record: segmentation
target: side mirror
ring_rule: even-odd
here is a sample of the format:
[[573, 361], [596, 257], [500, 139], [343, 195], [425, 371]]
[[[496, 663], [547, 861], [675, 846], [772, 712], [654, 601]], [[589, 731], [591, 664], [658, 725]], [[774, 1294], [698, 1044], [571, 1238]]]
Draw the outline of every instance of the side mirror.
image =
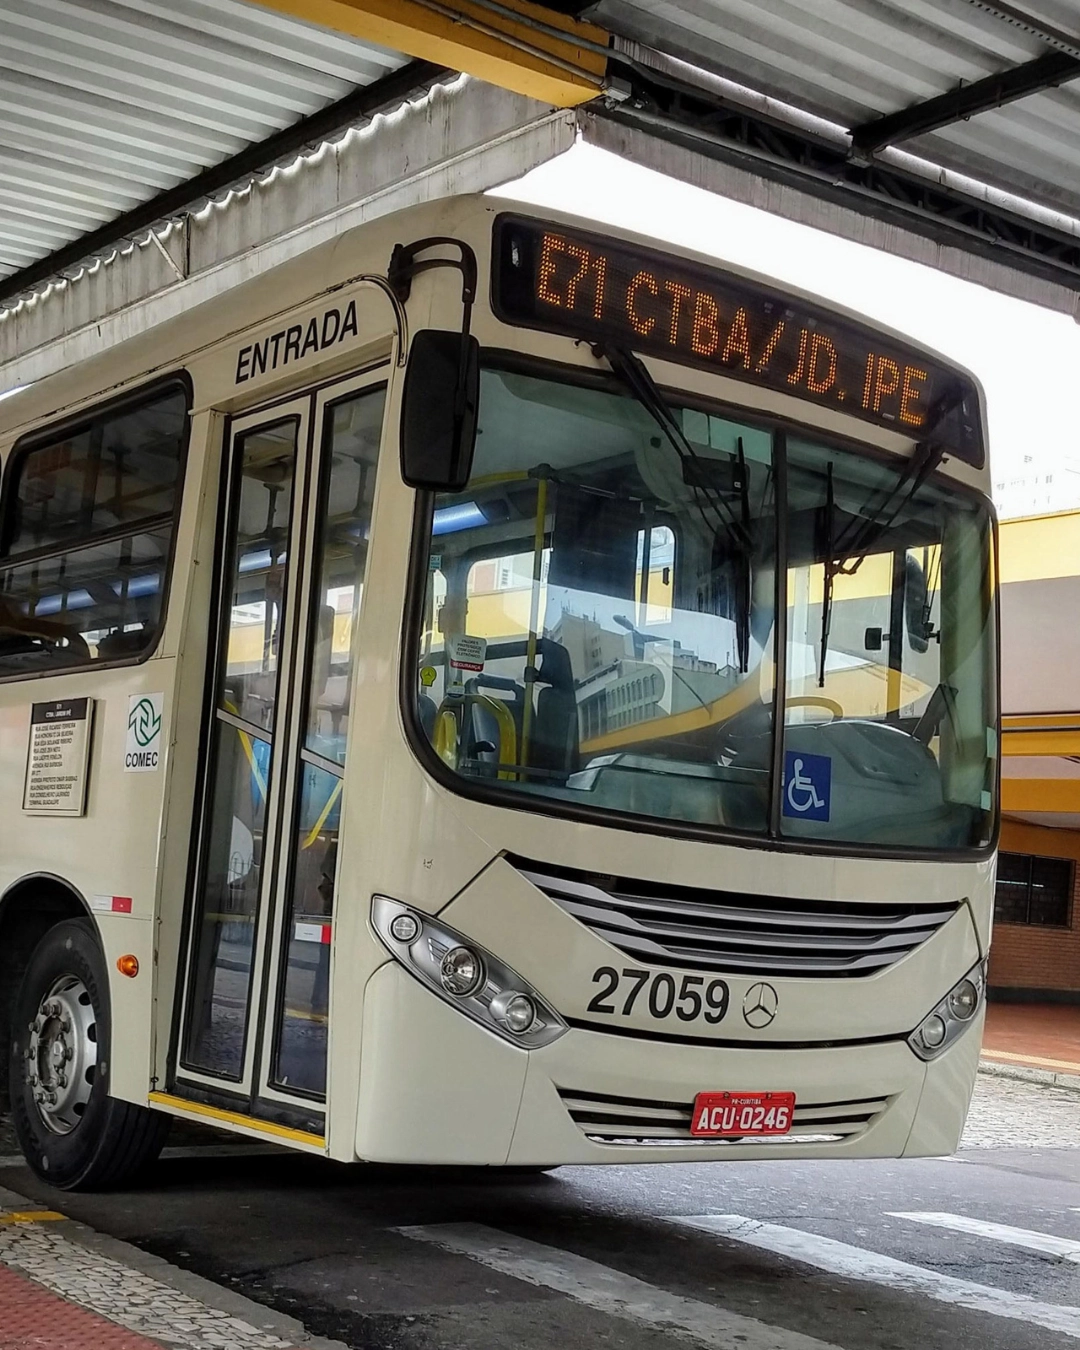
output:
[[883, 647], [883, 631], [881, 627], [866, 627], [864, 635], [864, 645], [866, 650], [872, 652], [880, 652]]
[[470, 476], [475, 443], [479, 392], [479, 344], [475, 338], [455, 332], [430, 329], [416, 332], [410, 346], [403, 392], [400, 453], [402, 478], [409, 487], [453, 493], [464, 489]]

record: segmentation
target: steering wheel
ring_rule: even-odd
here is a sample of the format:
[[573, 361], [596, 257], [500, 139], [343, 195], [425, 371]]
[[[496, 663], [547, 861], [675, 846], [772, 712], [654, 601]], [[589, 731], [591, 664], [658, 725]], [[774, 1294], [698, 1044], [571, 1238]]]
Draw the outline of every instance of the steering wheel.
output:
[[832, 714], [831, 722], [840, 719], [845, 716], [843, 707], [835, 700], [822, 696], [813, 695], [790, 698], [785, 701], [785, 708], [804, 706], [822, 707]]

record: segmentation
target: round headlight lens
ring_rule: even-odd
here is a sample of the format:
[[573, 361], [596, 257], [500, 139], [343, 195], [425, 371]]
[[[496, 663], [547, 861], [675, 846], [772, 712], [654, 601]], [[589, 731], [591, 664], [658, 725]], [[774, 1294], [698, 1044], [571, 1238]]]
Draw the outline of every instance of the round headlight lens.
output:
[[975, 1014], [979, 1001], [979, 991], [972, 981], [965, 979], [952, 990], [948, 996], [947, 1007], [951, 1016], [960, 1021], [967, 1021]]
[[482, 962], [478, 954], [464, 946], [458, 946], [447, 952], [442, 961], [440, 974], [442, 986], [449, 992], [460, 997], [465, 997], [477, 991], [484, 981], [484, 971]]
[[507, 992], [497, 996], [491, 1003], [491, 1012], [514, 1034], [525, 1034], [532, 1026], [537, 1017], [535, 1002], [525, 994], [517, 992]]
[[412, 913], [402, 913], [395, 916], [388, 927], [392, 937], [401, 942], [410, 943], [415, 940], [421, 930], [421, 923]]
[[946, 1038], [947, 1031], [945, 1023], [940, 1016], [934, 1014], [926, 1019], [920, 1030], [920, 1036], [923, 1043], [928, 1049], [935, 1049], [941, 1046]]

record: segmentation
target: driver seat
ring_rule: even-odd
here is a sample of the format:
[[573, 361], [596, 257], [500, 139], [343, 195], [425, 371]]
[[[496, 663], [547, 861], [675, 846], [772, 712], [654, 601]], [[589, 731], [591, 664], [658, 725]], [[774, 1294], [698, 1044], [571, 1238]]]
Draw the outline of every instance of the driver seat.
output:
[[568, 651], [556, 642], [549, 640], [544, 642], [537, 680], [545, 686], [538, 694], [529, 754], [530, 766], [553, 772], [563, 782], [578, 769], [580, 744], [577, 703], [572, 668]]

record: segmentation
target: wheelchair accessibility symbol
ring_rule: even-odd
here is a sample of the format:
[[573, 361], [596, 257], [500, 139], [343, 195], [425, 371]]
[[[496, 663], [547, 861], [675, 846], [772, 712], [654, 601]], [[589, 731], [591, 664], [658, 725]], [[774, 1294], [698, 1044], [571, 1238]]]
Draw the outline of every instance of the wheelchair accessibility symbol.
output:
[[783, 803], [782, 814], [787, 817], [818, 821], [828, 821], [830, 817], [831, 791], [831, 761], [830, 757], [786, 750], [784, 766]]

